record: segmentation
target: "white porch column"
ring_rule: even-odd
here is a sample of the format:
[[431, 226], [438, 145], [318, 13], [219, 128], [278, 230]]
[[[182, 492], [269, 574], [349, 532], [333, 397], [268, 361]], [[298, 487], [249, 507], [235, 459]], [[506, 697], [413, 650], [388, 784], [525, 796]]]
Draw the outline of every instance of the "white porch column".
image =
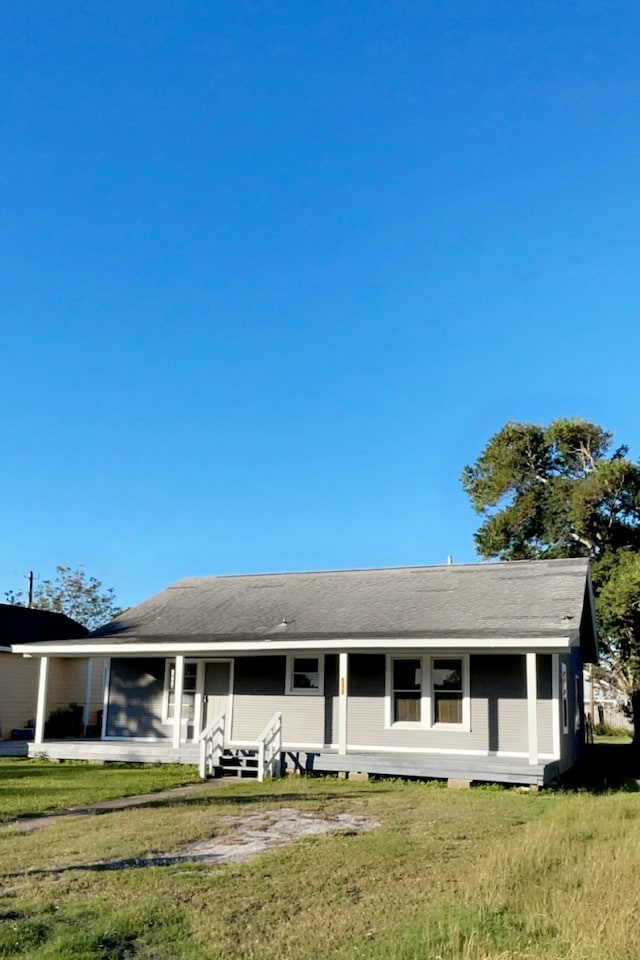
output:
[[34, 734], [34, 744], [42, 744], [44, 740], [44, 733], [47, 699], [47, 693], [49, 673], [49, 657], [43, 656], [40, 660], [39, 678], [36, 713], [36, 724]]
[[93, 658], [89, 658], [87, 662], [87, 668], [85, 694], [85, 701], [83, 713], [83, 724], [85, 735], [90, 722], [91, 704], [93, 680], [93, 672], [94, 662]]
[[560, 728], [561, 702], [560, 704], [560, 660], [558, 654], [552, 654], [551, 658], [552, 664], [552, 751], [555, 759], [560, 759], [561, 755]]
[[538, 764], [538, 738], [537, 715], [537, 654], [530, 652], [526, 654], [527, 705], [528, 727], [529, 762], [532, 766]]
[[338, 753], [344, 756], [347, 752], [347, 718], [348, 696], [348, 653], [339, 653], [339, 685], [338, 716]]
[[184, 680], [184, 655], [177, 655], [175, 665], [174, 700], [173, 748], [180, 748], [181, 738], [181, 721]]

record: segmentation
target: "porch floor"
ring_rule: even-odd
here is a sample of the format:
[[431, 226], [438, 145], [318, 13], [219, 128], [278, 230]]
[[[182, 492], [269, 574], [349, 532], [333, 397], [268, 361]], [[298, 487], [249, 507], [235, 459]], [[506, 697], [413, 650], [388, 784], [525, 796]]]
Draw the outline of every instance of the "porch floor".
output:
[[10, 740], [8, 741], [0, 741], [0, 757], [26, 757], [28, 752], [28, 742], [23, 740]]
[[[357, 772], [378, 775], [432, 779], [457, 779], [483, 783], [499, 783], [543, 786], [557, 779], [560, 770], [556, 760], [533, 765], [523, 758], [406, 753], [349, 753], [340, 756], [334, 749], [314, 752], [283, 750], [284, 767], [289, 772], [313, 772], [326, 773]], [[174, 748], [171, 741], [134, 741], [64, 740], [60, 741], [46, 741], [41, 744], [28, 743], [28, 756], [44, 755], [57, 760], [77, 759], [98, 762], [175, 763], [197, 765], [199, 761], [199, 744], [191, 742], [182, 744], [179, 749]]]
[[97, 762], [174, 763], [197, 765], [199, 761], [199, 743], [184, 743], [177, 749], [173, 747], [171, 740], [160, 741], [138, 740], [116, 741], [105, 741], [86, 739], [74, 740], [46, 741], [40, 744], [28, 743], [28, 757], [45, 756], [51, 759], [64, 760], [85, 760]]
[[[432, 779], [457, 779], [483, 783], [496, 783], [543, 786], [557, 779], [560, 773], [558, 762], [553, 761], [530, 764], [527, 759], [489, 756], [405, 753], [350, 753], [340, 756], [334, 751], [323, 751], [318, 753], [286, 754], [287, 769], [291, 766], [311, 771], [326, 772], [359, 772], [371, 774]], [[302, 758], [303, 764], [298, 761], [298, 757]]]

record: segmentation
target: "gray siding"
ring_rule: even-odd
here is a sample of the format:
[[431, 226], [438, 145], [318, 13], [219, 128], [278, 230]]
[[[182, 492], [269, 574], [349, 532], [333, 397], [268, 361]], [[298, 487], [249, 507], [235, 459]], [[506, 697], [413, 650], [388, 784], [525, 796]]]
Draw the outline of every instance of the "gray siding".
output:
[[[527, 754], [528, 748], [525, 656], [521, 654], [471, 655], [470, 661], [471, 730], [385, 728], [385, 655], [352, 654], [349, 659], [348, 741], [350, 748], [426, 749]], [[254, 741], [277, 710], [283, 714], [283, 743], [292, 748], [336, 746], [338, 739], [338, 655], [325, 655], [324, 696], [286, 695], [286, 657], [282, 655], [235, 658], [231, 740], [235, 742]], [[172, 725], [162, 723], [162, 704], [165, 669], [164, 658], [116, 658], [112, 659], [106, 736], [168, 738]], [[551, 656], [538, 656], [538, 723], [539, 753], [552, 754], [552, 699]], [[563, 757], [570, 761], [575, 755], [574, 738], [563, 737]], [[573, 680], [569, 682], [571, 732], [573, 728]]]
[[235, 662], [232, 731], [232, 741], [254, 741], [266, 724], [278, 710], [283, 713], [283, 742], [292, 745], [330, 745], [337, 736], [337, 702], [338, 698], [337, 669], [337, 655], [326, 655], [325, 660], [325, 685], [324, 696], [285, 695], [286, 656], [236, 658]]
[[[350, 659], [348, 722], [348, 743], [362, 746], [403, 747], [524, 753], [528, 752], [526, 681], [526, 663], [524, 655], [471, 655], [470, 661], [471, 730], [465, 731], [427, 729], [385, 728], [384, 698], [385, 694], [385, 655], [353, 655]], [[538, 728], [540, 753], [552, 753], [551, 700], [551, 657], [546, 655], [538, 658]]]
[[141, 737], [164, 738], [168, 735], [168, 727], [162, 724], [162, 704], [165, 669], [165, 658], [114, 658], [111, 662], [109, 686], [109, 700], [106, 725], [106, 737]]
[[552, 655], [540, 655], [537, 659], [537, 677], [538, 697], [537, 710], [538, 744], [539, 754], [553, 755], [553, 716], [554, 702], [552, 696]]
[[[560, 703], [560, 736], [562, 768], [567, 769], [576, 763], [582, 755], [584, 744], [584, 714], [582, 673], [583, 665], [581, 653], [579, 648], [573, 648], [569, 654], [560, 656], [559, 670], [560, 674], [558, 680]], [[561, 666], [562, 662], [567, 665], [568, 683], [568, 733], [563, 733]], [[580, 712], [581, 721], [577, 730], [575, 724], [576, 709]], [[576, 702], [576, 676], [580, 678], [578, 686], [578, 698]]]

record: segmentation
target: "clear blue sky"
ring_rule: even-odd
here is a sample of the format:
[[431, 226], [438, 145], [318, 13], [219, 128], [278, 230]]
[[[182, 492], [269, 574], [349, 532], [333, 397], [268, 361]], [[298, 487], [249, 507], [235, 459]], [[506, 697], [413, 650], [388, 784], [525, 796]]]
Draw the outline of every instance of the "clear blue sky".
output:
[[599, 421], [640, 454], [638, 395], [640, 344], [640, 7], [634, 2], [430, 2], [426, 0], [134, 0], [33, 0], [3, 5], [0, 47], [0, 294], [2, 333], [0, 510], [2, 527], [0, 591], [21, 586], [28, 569], [47, 577], [58, 563], [79, 566], [115, 588], [121, 604], [132, 604], [186, 575], [429, 563], [473, 561], [476, 520], [460, 488], [459, 475], [503, 422], [579, 415]]

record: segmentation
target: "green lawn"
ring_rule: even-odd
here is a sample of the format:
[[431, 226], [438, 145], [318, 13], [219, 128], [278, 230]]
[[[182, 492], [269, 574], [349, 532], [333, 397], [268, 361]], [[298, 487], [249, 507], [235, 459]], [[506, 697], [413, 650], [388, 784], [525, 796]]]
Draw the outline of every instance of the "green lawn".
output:
[[[81, 819], [69, 818], [36, 833], [20, 834], [9, 824], [0, 831], [0, 956], [25, 960], [216, 960], [308, 958], [392, 960], [513, 960], [518, 957], [562, 960], [637, 960], [640, 931], [637, 891], [640, 887], [640, 800], [633, 780], [620, 793], [528, 793], [488, 788], [454, 792], [436, 784], [291, 778], [266, 784], [240, 783], [167, 803]], [[281, 806], [328, 814], [352, 812], [374, 818], [382, 825], [372, 832], [308, 839], [267, 853], [244, 865], [200, 865], [114, 869], [109, 862], [175, 850], [183, 843], [227, 830], [223, 818]], [[91, 767], [90, 774], [121, 775], [122, 771]]]
[[0, 763], [0, 823], [23, 816], [55, 812], [70, 807], [119, 797], [156, 791], [197, 781], [197, 771], [193, 766], [157, 765], [139, 766], [112, 764], [101, 766], [69, 762], [58, 764], [47, 761], [1, 758]]

